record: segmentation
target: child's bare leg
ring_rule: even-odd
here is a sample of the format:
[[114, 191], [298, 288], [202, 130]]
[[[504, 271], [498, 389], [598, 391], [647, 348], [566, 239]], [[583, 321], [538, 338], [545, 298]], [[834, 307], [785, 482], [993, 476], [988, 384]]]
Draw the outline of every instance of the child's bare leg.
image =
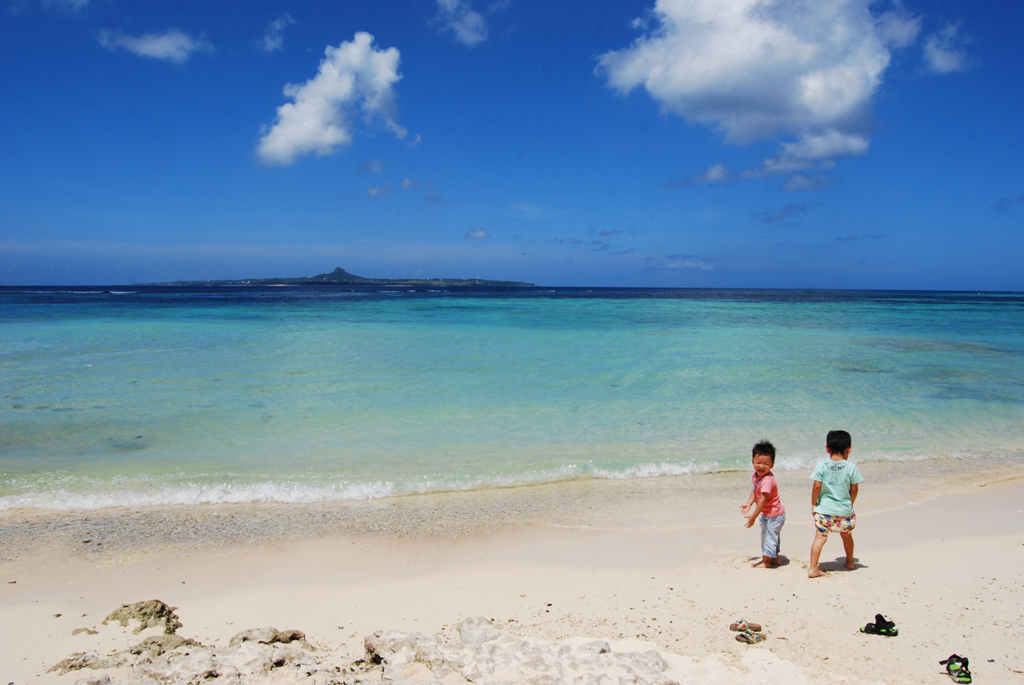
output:
[[843, 543], [846, 556], [846, 569], [855, 570], [854, 555], [854, 540], [851, 532], [847, 533], [841, 533]]
[[821, 577], [825, 574], [819, 569], [819, 564], [820, 555], [828, 536], [817, 533], [812, 544], [808, 577], [811, 578]]

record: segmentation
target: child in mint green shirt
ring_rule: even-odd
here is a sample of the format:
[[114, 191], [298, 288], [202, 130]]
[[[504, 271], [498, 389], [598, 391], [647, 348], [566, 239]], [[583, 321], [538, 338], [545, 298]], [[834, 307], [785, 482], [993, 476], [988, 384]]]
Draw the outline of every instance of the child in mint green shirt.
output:
[[826, 445], [830, 458], [820, 460], [810, 478], [815, 482], [812, 491], [812, 511], [817, 533], [812, 544], [809, 573], [810, 579], [824, 575], [818, 566], [821, 552], [830, 532], [840, 532], [846, 555], [846, 569], [855, 569], [854, 556], [854, 544], [852, 532], [856, 524], [856, 515], [853, 507], [863, 478], [856, 465], [847, 461], [853, 446], [851, 436], [847, 431], [831, 431], [827, 434]]

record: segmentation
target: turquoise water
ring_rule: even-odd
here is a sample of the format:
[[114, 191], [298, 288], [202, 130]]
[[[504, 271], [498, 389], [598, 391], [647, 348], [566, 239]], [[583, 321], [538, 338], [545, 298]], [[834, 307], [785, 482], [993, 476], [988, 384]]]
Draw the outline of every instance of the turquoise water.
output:
[[765, 436], [779, 447], [779, 469], [807, 468], [820, 455], [827, 429], [850, 430], [857, 460], [965, 459], [1020, 454], [1024, 445], [1024, 296], [1000, 294], [601, 290], [438, 292], [357, 292], [287, 288], [201, 292], [148, 288], [113, 293], [0, 291], [0, 510], [22, 507], [65, 509], [176, 503], [363, 499], [409, 493], [493, 487], [581, 478], [634, 478], [746, 468], [750, 444]]

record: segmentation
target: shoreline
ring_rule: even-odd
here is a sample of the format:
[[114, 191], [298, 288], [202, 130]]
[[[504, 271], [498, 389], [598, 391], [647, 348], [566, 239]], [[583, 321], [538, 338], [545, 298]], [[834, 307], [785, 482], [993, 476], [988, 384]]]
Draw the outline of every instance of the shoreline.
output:
[[[586, 478], [529, 485], [403, 495], [362, 500], [339, 500], [305, 503], [263, 502], [125, 506], [67, 511], [29, 508], [0, 510], [0, 573], [7, 564], [58, 548], [75, 557], [103, 559], [115, 564], [119, 555], [137, 557], [172, 549], [202, 549], [236, 545], [251, 549], [279, 540], [348, 536], [387, 539], [453, 539], [485, 536], [537, 525], [572, 528], [669, 528], [734, 527], [739, 520], [735, 511], [749, 486], [748, 471], [720, 471], [690, 475], [621, 479]], [[943, 494], [965, 492], [1006, 480], [1024, 478], [1024, 453], [1009, 458], [935, 459], [907, 462], [883, 461], [860, 462], [867, 481], [857, 507], [859, 514], [893, 510], [927, 501]], [[809, 497], [808, 469], [776, 471], [784, 504], [791, 506]]]
[[[381, 629], [438, 636], [447, 645], [455, 624], [478, 615], [494, 620], [508, 640], [561, 641], [591, 637], [684, 658], [711, 682], [884, 683], [936, 682], [944, 676], [937, 662], [953, 653], [966, 655], [979, 682], [1024, 682], [1024, 660], [1015, 637], [1024, 618], [1024, 474], [993, 471], [917, 473], [901, 480], [873, 469], [858, 505], [857, 571], [843, 572], [839, 540], [829, 541], [822, 556], [827, 578], [808, 580], [805, 568], [812, 536], [806, 473], [784, 473], [779, 481], [790, 518], [783, 532], [783, 567], [766, 571], [748, 567], [758, 552], [758, 531], [743, 529], [737, 513], [750, 476], [739, 474], [599, 484], [595, 487], [515, 489], [481, 518], [479, 495], [430, 496], [344, 507], [367, 515], [347, 530], [330, 521], [297, 534], [268, 534], [264, 524], [291, 511], [290, 525], [318, 521], [324, 510], [295, 515], [295, 505], [265, 506], [262, 519], [246, 510], [218, 528], [207, 525], [223, 504], [198, 517], [195, 510], [128, 514], [109, 510], [100, 518], [116, 532], [102, 548], [74, 540], [82, 529], [57, 516], [48, 533], [32, 515], [22, 513], [24, 530], [12, 537], [10, 516], [2, 518], [5, 542], [35, 534], [34, 542], [0, 566], [0, 641], [9, 646], [0, 662], [8, 682], [73, 683], [79, 678], [108, 673], [115, 685], [128, 676], [126, 668], [47, 674], [46, 669], [77, 652], [111, 653], [139, 642], [129, 629], [99, 622], [123, 603], [159, 599], [177, 608], [184, 627], [177, 632], [207, 645], [226, 645], [239, 630], [266, 627], [302, 630], [324, 660], [350, 664], [364, 655], [363, 639]], [[737, 643], [727, 624], [741, 617], [764, 624], [768, 641], [754, 647]], [[859, 628], [880, 612], [897, 622], [900, 638], [861, 635]], [[157, 529], [145, 545], [127, 533], [168, 515], [166, 530], [178, 530], [178, 538], [164, 539]], [[242, 533], [263, 530], [263, 537], [212, 535], [241, 525]], [[389, 521], [405, 524], [388, 530], [364, 524]], [[919, 502], [896, 501], [899, 493], [922, 496]], [[415, 521], [433, 515], [429, 526], [416, 528]], [[98, 635], [71, 634], [84, 626]]]

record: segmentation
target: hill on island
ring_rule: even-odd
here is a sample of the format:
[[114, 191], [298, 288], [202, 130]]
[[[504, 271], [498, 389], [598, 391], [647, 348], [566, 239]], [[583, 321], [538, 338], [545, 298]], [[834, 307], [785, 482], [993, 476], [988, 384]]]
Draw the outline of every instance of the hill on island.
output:
[[151, 284], [158, 285], [187, 286], [191, 285], [214, 286], [258, 286], [281, 285], [362, 285], [391, 286], [424, 286], [461, 287], [481, 286], [490, 287], [534, 287], [532, 283], [513, 281], [501, 281], [485, 279], [463, 279], [441, 278], [417, 279], [384, 279], [366, 278], [349, 273], [340, 267], [336, 267], [333, 271], [309, 277], [190, 281], [179, 281]]

